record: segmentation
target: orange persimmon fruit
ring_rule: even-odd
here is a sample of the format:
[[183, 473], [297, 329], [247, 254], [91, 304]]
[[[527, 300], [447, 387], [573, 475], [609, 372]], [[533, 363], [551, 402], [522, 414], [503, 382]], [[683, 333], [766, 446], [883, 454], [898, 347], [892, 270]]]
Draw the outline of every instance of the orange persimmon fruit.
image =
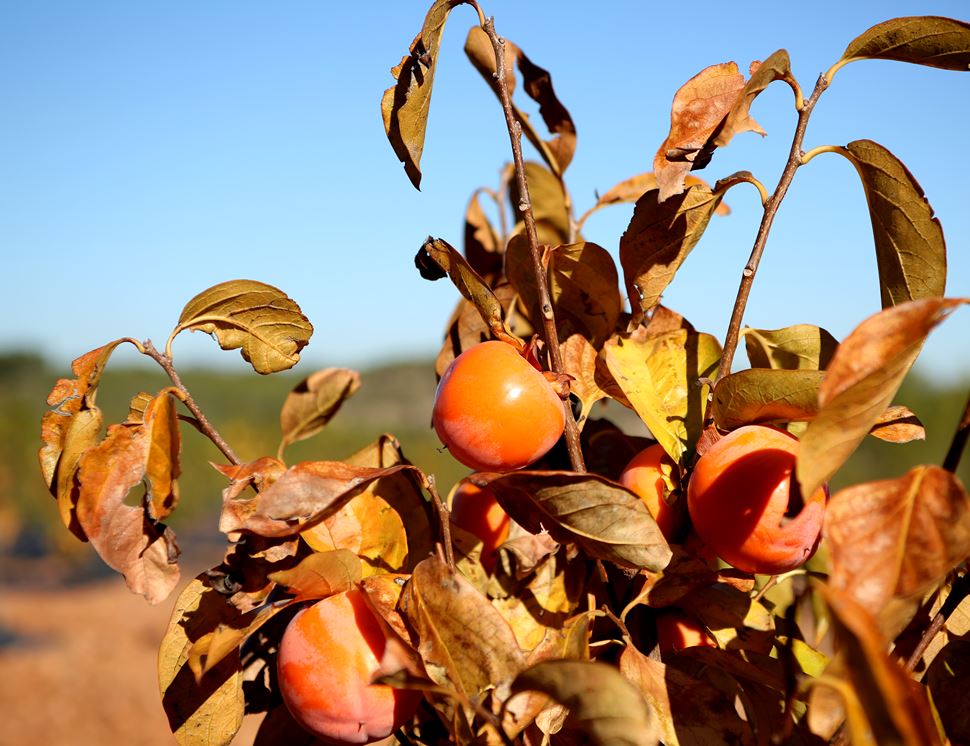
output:
[[665, 609], [658, 613], [655, 621], [659, 648], [662, 653], [680, 651], [686, 648], [700, 646], [717, 647], [717, 644], [711, 635], [700, 623], [696, 618], [678, 609]]
[[548, 380], [511, 345], [500, 341], [486, 341], [470, 348], [458, 356], [445, 371], [437, 387], [432, 416], [433, 426], [440, 440], [457, 460], [476, 471], [506, 472], [522, 468], [544, 456], [562, 436], [565, 424], [563, 403]]
[[307, 730], [327, 742], [338, 744], [364, 744], [385, 738], [413, 715], [421, 700], [421, 693], [370, 683], [378, 669], [384, 650], [386, 638], [377, 618], [367, 605], [362, 590], [352, 589], [323, 599], [297, 613], [288, 625], [281, 639], [278, 658], [279, 687], [286, 705], [293, 717]]
[[673, 463], [660, 444], [652, 444], [635, 455], [622, 471], [618, 482], [636, 494], [640, 498], [656, 521], [665, 538], [669, 541], [677, 539], [683, 524], [683, 515], [665, 501], [664, 496], [665, 487], [664, 468], [673, 469]]
[[801, 505], [790, 506], [791, 481], [799, 444], [798, 440], [789, 433], [769, 426], [747, 425], [733, 431], [719, 440], [699, 458], [690, 477], [687, 492], [688, 509], [695, 529], [701, 540], [725, 562], [747, 572], [765, 574], [778, 574], [798, 567], [811, 557], [818, 546], [828, 493], [827, 487], [821, 487], [812, 496], [804, 496]]
[[493, 493], [486, 488], [479, 487], [466, 480], [458, 485], [452, 498], [451, 519], [455, 525], [477, 537], [482, 543], [480, 562], [489, 574], [495, 566], [497, 548], [508, 538], [511, 521], [508, 515], [498, 503]]

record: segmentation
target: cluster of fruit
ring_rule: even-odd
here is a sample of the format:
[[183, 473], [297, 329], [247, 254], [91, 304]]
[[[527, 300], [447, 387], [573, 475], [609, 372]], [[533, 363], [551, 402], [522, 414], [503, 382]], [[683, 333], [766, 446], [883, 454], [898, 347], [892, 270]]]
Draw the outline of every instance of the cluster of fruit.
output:
[[[774, 575], [799, 567], [814, 553], [819, 541], [827, 493], [824, 487], [791, 509], [792, 475], [799, 441], [784, 430], [748, 424], [715, 441], [693, 464], [684, 494], [673, 481], [674, 464], [659, 444], [650, 445], [631, 460], [616, 480], [641, 499], [670, 543], [691, 542], [714, 563], [719, 559], [745, 572]], [[302, 725], [320, 737], [342, 743], [365, 743], [387, 736], [413, 715], [422, 700], [418, 692], [369, 683], [380, 668], [385, 642], [381, 627], [356, 590], [323, 599], [297, 614], [287, 628], [279, 652], [279, 682], [287, 707]], [[479, 344], [458, 356], [440, 379], [434, 406], [432, 425], [453, 456], [476, 471], [506, 472], [523, 468], [544, 456], [562, 436], [565, 420], [563, 402], [543, 373], [508, 343], [493, 341]], [[451, 521], [481, 541], [481, 562], [486, 571], [493, 571], [499, 548], [509, 536], [511, 520], [490, 491], [466, 480], [459, 484], [452, 496]], [[657, 640], [662, 652], [716, 643], [694, 618], [676, 608], [656, 615]]]

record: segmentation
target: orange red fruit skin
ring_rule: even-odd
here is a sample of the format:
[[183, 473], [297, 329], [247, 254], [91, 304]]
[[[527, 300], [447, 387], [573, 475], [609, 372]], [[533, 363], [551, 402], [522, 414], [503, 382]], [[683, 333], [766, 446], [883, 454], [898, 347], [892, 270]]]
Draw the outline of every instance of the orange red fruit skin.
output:
[[686, 613], [676, 609], [660, 611], [656, 618], [657, 639], [661, 653], [677, 652], [689, 647], [703, 646], [714, 647], [718, 645], [696, 619]]
[[385, 645], [385, 636], [375, 616], [367, 606], [361, 591], [353, 589], [324, 599], [298, 612], [288, 625], [281, 639], [278, 660], [279, 687], [287, 707], [295, 719], [306, 729], [325, 741], [336, 744], [363, 744], [385, 738], [413, 715], [421, 699], [420, 693], [369, 683], [378, 669]]
[[799, 445], [797, 439], [786, 432], [766, 426], [750, 425], [736, 429], [715, 443], [698, 461], [690, 478], [687, 493], [689, 512], [697, 534], [722, 559], [737, 568], [751, 573], [778, 574], [798, 567], [811, 557], [818, 545], [827, 495], [825, 486], [803, 500], [803, 509], [795, 516], [786, 520], [791, 480]]
[[441, 441], [458, 461], [477, 471], [510, 471], [522, 468], [542, 457], [559, 440], [565, 425], [565, 415], [562, 402], [548, 381], [510, 345], [500, 341], [487, 341], [470, 348], [456, 358], [442, 376], [437, 388], [432, 417], [433, 426]]
[[465, 480], [458, 486], [452, 499], [451, 518], [453, 523], [468, 532], [479, 538], [482, 542], [481, 563], [487, 572], [491, 573], [495, 563], [497, 549], [508, 538], [511, 521], [508, 515], [498, 503], [493, 493], [487, 489], [481, 488]]
[[662, 466], [667, 457], [661, 444], [654, 444], [641, 451], [627, 464], [619, 478], [621, 484], [639, 496], [657, 523], [665, 538], [669, 541], [675, 540], [680, 532], [683, 524], [680, 514], [664, 500], [664, 482]]

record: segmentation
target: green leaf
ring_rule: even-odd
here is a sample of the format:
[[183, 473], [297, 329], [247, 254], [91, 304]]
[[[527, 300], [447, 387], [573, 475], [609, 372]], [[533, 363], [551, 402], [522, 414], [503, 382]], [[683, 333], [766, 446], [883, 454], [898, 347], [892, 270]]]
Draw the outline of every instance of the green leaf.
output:
[[[883, 59], [914, 63], [948, 70], [965, 71], [970, 67], [970, 24], [949, 18], [934, 16], [913, 16], [892, 19], [873, 26], [855, 39], [848, 45], [835, 69], [849, 62], [861, 59]], [[834, 69], [827, 76], [830, 80]]]
[[863, 322], [842, 342], [826, 372], [819, 394], [819, 411], [802, 436], [796, 464], [796, 472], [803, 495], [810, 495], [831, 478], [854, 451], [887, 408], [917, 356], [928, 333], [956, 308], [967, 301], [959, 299], [928, 298], [909, 302], [883, 310]]
[[658, 304], [662, 294], [687, 256], [700, 239], [722, 199], [721, 194], [715, 194], [705, 185], [697, 184], [659, 204], [657, 189], [646, 192], [637, 201], [630, 224], [620, 239], [619, 255], [634, 322], [638, 322], [644, 314]]
[[890, 152], [874, 141], [862, 140], [848, 143], [847, 150], [863, 184], [870, 213], [875, 243], [883, 308], [910, 300], [944, 295], [946, 279], [946, 248], [942, 228], [920, 186], [901, 162]]
[[715, 424], [721, 429], [730, 431], [747, 424], [783, 423], [808, 420], [814, 416], [818, 408], [818, 392], [824, 375], [821, 371], [805, 370], [776, 370], [761, 368], [755, 368], [728, 375], [715, 386], [712, 404]]
[[228, 350], [241, 348], [242, 357], [259, 373], [266, 374], [289, 369], [299, 361], [299, 352], [309, 341], [313, 328], [296, 303], [277, 288], [258, 281], [246, 280], [232, 280], [214, 286], [197, 295], [186, 304], [168, 341], [167, 350], [176, 335], [185, 330], [201, 331], [215, 336], [222, 349]]
[[280, 414], [280, 424], [283, 435], [278, 454], [280, 458], [284, 450], [289, 444], [309, 438], [320, 431], [338, 411], [344, 402], [360, 388], [360, 375], [355, 371], [342, 368], [328, 368], [316, 372], [297, 385], [286, 398]]
[[746, 347], [746, 351], [752, 367], [794, 370], [824, 370], [828, 365], [838, 346], [838, 341], [827, 331], [814, 325], [802, 324], [775, 330], [770, 330], [747, 328], [742, 331]]
[[615, 381], [629, 402], [670, 457], [681, 464], [692, 451], [702, 430], [708, 389], [699, 382], [713, 375], [720, 359], [720, 345], [713, 336], [682, 329], [656, 334], [637, 333], [627, 338], [616, 337], [607, 342], [603, 350], [607, 366]]
[[448, 15], [455, 4], [452, 0], [435, 0], [425, 18], [421, 31], [412, 42], [409, 53], [390, 71], [396, 82], [383, 93], [381, 104], [381, 110], [386, 134], [399, 160], [404, 164], [405, 170], [414, 187], [419, 189], [421, 179], [420, 162], [423, 150], [434, 76], [437, 64], [441, 40]]

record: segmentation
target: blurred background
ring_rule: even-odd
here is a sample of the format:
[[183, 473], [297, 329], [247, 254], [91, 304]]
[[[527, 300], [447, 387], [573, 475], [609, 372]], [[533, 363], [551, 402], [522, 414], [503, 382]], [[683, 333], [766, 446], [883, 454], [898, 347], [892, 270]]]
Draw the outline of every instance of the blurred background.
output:
[[[356, 367], [364, 372], [362, 388], [322, 434], [289, 450], [290, 459], [343, 458], [387, 431], [398, 436], [408, 457], [446, 488], [465, 472], [439, 449], [428, 422], [435, 383], [432, 362], [457, 295], [448, 282], [426, 283], [413, 268], [412, 257], [428, 233], [460, 246], [466, 201], [478, 186], [494, 186], [509, 155], [502, 110], [461, 50], [475, 11], [458, 7], [449, 20], [438, 65], [418, 192], [412, 188], [385, 138], [378, 105], [395, 66], [420, 28], [428, 3], [381, 1], [365, 4], [228, 2], [144, 4], [41, 0], [0, 4], [0, 232], [6, 311], [0, 318], [0, 690], [6, 723], [0, 744], [170, 743], [155, 684], [154, 656], [173, 602], [150, 608], [61, 527], [38, 470], [39, 425], [48, 391], [74, 358], [120, 336], [165, 340], [186, 300], [211, 284], [243, 276], [277, 285], [298, 302], [317, 330], [295, 371], [263, 378], [203, 335], [181, 335], [174, 356], [187, 386], [228, 441], [247, 460], [276, 451], [279, 406], [295, 383], [322, 366]], [[666, 134], [673, 92], [706, 65], [734, 59], [742, 69], [784, 46], [806, 93], [855, 36], [882, 19], [919, 13], [968, 19], [964, 0], [816, 3], [799, 19], [783, 6], [740, 8], [701, 2], [684, 9], [630, 1], [603, 4], [494, 0], [482, 6], [535, 63], [547, 69], [578, 130], [578, 149], [566, 178], [579, 214], [615, 183], [648, 169]], [[891, 149], [918, 179], [944, 228], [949, 250], [948, 295], [970, 296], [970, 213], [967, 209], [965, 128], [970, 116], [970, 75], [873, 60], [845, 66], [814, 112], [805, 147], [870, 138]], [[872, 238], [863, 192], [849, 163], [828, 154], [799, 172], [775, 224], [744, 320], [761, 329], [814, 322], [840, 338], [880, 307]], [[964, 309], [935, 330], [897, 400], [915, 411], [927, 427], [927, 441], [897, 447], [869, 440], [840, 474], [836, 486], [900, 474], [916, 463], [940, 463], [967, 396], [970, 322]], [[663, 299], [702, 330], [722, 338], [761, 212], [754, 189], [738, 188], [726, 197], [733, 214], [715, 219]], [[184, 548], [184, 578], [220, 561], [225, 542], [215, 529], [222, 482], [208, 464], [219, 452], [189, 430], [184, 435], [182, 501], [172, 523]], [[790, 89], [779, 83], [760, 96], [751, 111], [769, 135], [741, 134], [699, 174], [711, 182], [740, 169], [750, 170], [772, 189], [786, 159], [795, 120]], [[97, 398], [110, 421], [122, 420], [131, 394], [159, 389], [166, 381], [130, 348], [117, 350]], [[633, 207], [620, 205], [591, 216], [583, 233], [614, 254]], [[536, 108], [520, 95], [519, 104], [537, 119]]]

